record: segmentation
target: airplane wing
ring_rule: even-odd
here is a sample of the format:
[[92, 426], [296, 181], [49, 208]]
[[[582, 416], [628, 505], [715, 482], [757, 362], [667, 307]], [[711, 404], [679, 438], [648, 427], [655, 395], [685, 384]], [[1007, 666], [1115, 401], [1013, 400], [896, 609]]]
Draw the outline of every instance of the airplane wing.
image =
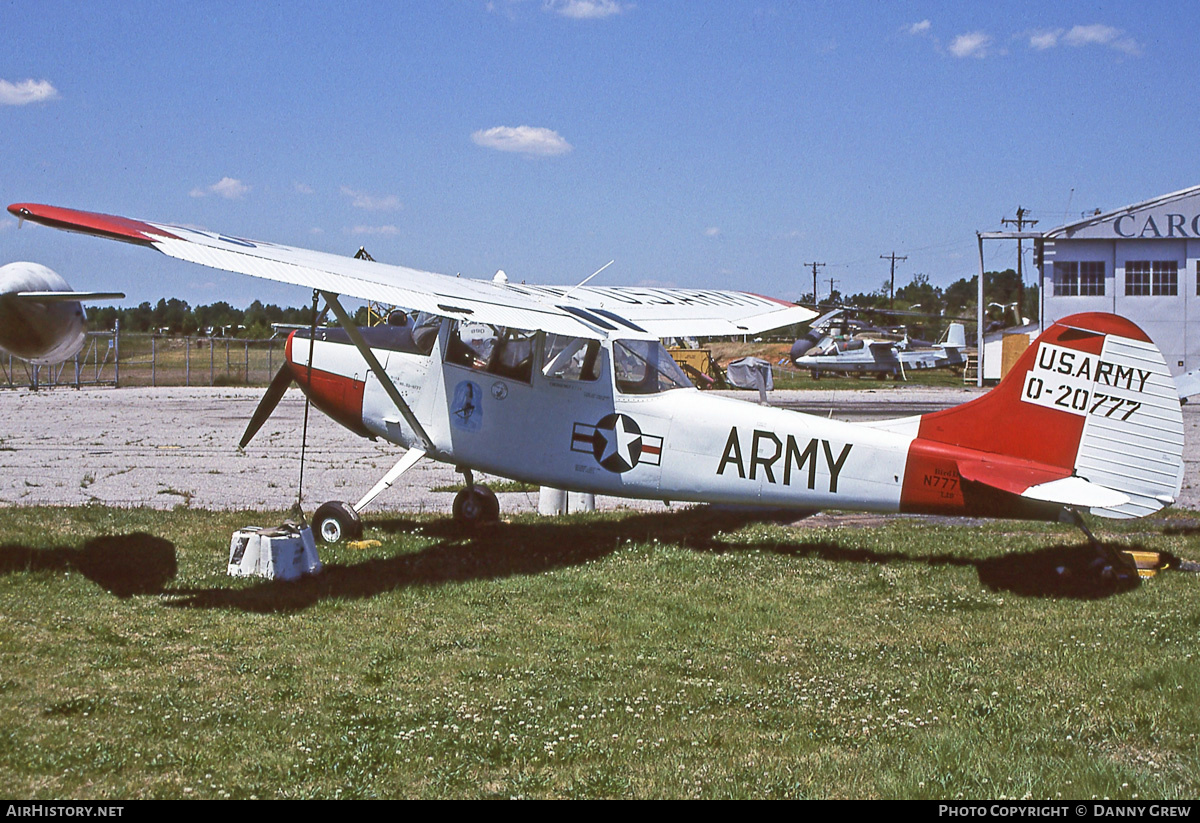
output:
[[885, 340], [873, 340], [868, 343], [870, 353], [876, 363], [883, 365], [894, 365], [900, 363], [898, 358], [894, 342]]
[[169, 256], [215, 268], [464, 320], [597, 339], [623, 332], [647, 332], [656, 336], [719, 336], [753, 334], [811, 319], [816, 313], [798, 305], [745, 292], [723, 290], [620, 287], [540, 287], [467, 279], [182, 227], [45, 205], [18, 203], [7, 208], [17, 218], [68, 231], [84, 233], [153, 248]]

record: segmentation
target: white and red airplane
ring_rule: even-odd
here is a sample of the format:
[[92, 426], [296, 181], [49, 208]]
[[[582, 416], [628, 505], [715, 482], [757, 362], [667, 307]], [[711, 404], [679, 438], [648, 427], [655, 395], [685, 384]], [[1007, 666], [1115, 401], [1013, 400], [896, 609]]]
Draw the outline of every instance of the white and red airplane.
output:
[[[886, 422], [848, 423], [711, 395], [694, 389], [659, 341], [662, 336], [753, 334], [811, 318], [812, 311], [749, 293], [709, 290], [530, 286], [463, 279], [167, 225], [22, 202], [8, 208], [19, 219], [137, 244], [204, 265], [312, 288], [321, 293], [342, 327], [292, 333], [285, 363], [246, 432], [247, 443], [293, 379], [324, 412], [363, 436], [386, 439], [407, 449], [398, 462], [357, 504], [327, 503], [317, 510], [313, 526], [328, 543], [361, 530], [358, 512], [423, 456], [455, 465], [467, 480], [453, 507], [460, 521], [496, 519], [496, 497], [472, 479], [473, 469], [556, 488], [635, 498], [718, 503], [793, 510], [833, 509], [1075, 521], [1084, 528], [1081, 511], [1114, 518], [1142, 517], [1174, 502], [1182, 483], [1183, 423], [1177, 392], [1163, 357], [1142, 330], [1116, 315], [1092, 313], [1069, 317], [1049, 327], [996, 389], [972, 402], [940, 412]], [[338, 300], [342, 294], [412, 308], [416, 318], [401, 325], [358, 330]]]
[[113, 292], [74, 292], [62, 277], [43, 265], [27, 262], [15, 262], [0, 267], [0, 352], [8, 353], [37, 365], [57, 364], [72, 357], [83, 347], [86, 334], [86, 318], [81, 300], [122, 299], [124, 294]]

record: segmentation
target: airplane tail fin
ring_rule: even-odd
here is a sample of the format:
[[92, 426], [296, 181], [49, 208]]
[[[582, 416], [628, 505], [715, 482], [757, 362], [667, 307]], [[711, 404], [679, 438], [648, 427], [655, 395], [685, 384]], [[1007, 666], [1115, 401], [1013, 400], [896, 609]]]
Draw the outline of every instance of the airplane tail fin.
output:
[[943, 344], [945, 348], [956, 348], [961, 349], [966, 347], [965, 328], [963, 324], [958, 322], [954, 322], [949, 325], [945, 342]]
[[936, 452], [938, 444], [972, 450], [978, 459], [957, 461], [960, 477], [1047, 503], [1090, 508], [1093, 513], [1112, 518], [1141, 517], [1174, 503], [1183, 482], [1183, 425], [1178, 393], [1164, 358], [1147, 335], [1130, 321], [1112, 314], [1086, 313], [1063, 318], [1045, 331], [1018, 361], [1007, 377], [991, 392], [967, 404], [920, 417], [918, 438]]

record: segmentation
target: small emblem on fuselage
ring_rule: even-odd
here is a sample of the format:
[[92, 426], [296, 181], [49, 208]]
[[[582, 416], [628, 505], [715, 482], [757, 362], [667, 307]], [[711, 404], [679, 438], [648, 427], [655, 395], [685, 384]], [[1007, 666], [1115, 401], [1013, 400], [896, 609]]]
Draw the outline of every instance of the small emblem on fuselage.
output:
[[491, 395], [497, 400], [502, 400], [506, 398], [508, 394], [508, 388], [505, 383], [498, 381], [491, 386]]
[[454, 427], [468, 431], [479, 431], [482, 425], [483, 412], [482, 405], [482, 393], [478, 385], [469, 380], [460, 382], [455, 389], [452, 405], [451, 422]]
[[571, 446], [572, 451], [591, 454], [603, 468], [618, 473], [629, 471], [641, 462], [650, 465], [660, 466], [663, 437], [643, 433], [637, 423], [628, 415], [612, 413], [605, 416], [595, 425], [574, 423]]

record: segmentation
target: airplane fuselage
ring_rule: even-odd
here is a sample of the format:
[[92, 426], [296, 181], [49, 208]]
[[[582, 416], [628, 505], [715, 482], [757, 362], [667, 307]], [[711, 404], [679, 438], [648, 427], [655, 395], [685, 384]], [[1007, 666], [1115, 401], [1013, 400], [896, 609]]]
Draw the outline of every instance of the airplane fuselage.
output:
[[[841, 508], [875, 512], [980, 513], [994, 502], [964, 490], [955, 457], [945, 446], [925, 448], [918, 442], [919, 418], [869, 425], [827, 419], [684, 388], [641, 394], [621, 391], [612, 373], [613, 352], [606, 343], [591, 380], [549, 376], [537, 367], [515, 377], [447, 360], [449, 323], [428, 355], [414, 350], [407, 342], [388, 348], [378, 334], [371, 348], [433, 442], [430, 456], [455, 465], [547, 486], [623, 497], [799, 509]], [[354, 346], [337, 329], [319, 332], [308, 377], [309, 342], [302, 333], [289, 339], [288, 356], [296, 379], [319, 407], [350, 429], [410, 448], [418, 441]], [[1014, 509], [1011, 516], [1053, 517], [1044, 507], [1028, 505]]]

